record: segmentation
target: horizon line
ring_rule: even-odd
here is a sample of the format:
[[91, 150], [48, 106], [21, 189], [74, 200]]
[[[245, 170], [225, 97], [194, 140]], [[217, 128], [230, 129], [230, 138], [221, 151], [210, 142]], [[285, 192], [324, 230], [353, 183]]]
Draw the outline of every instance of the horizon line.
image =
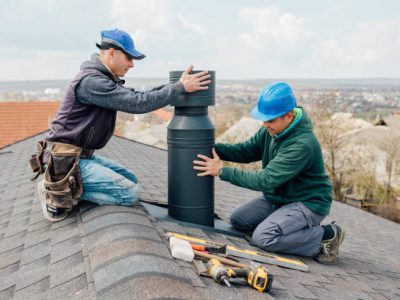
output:
[[[315, 77], [299, 78], [295, 77], [291, 78], [279, 77], [272, 77], [268, 78], [242, 78], [238, 79], [224, 78], [217, 78], [217, 80], [232, 81], [259, 81], [264, 80], [268, 81], [273, 80], [292, 80], [296, 81], [307, 80], [322, 80], [326, 81], [327, 80], [400, 80], [400, 77], [323, 77], [321, 78]], [[47, 81], [70, 81], [74, 78], [67, 79], [31, 79], [9, 80], [0, 80], [1, 83], [8, 82], [24, 82]], [[145, 77], [127, 77], [121, 79], [128, 80], [140, 79], [153, 80], [163, 80], [170, 79], [167, 77], [149, 77], [143, 76]]]

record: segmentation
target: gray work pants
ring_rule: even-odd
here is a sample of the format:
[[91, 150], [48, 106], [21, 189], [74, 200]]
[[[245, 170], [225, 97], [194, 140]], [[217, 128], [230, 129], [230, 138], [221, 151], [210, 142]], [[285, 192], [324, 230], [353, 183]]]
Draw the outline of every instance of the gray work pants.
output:
[[296, 202], [285, 205], [277, 209], [268, 201], [262, 195], [258, 198], [251, 200], [234, 210], [230, 218], [232, 226], [239, 230], [253, 232], [252, 239], [254, 244], [266, 251], [299, 255], [309, 257], [313, 257], [318, 254], [324, 231], [319, 223], [326, 217], [313, 212], [300, 202]]

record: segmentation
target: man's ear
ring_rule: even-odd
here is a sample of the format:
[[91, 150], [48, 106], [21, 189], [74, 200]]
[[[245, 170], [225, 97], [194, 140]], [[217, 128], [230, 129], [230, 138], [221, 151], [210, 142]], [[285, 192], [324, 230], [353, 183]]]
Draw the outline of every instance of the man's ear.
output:
[[108, 54], [110, 57], [114, 57], [115, 53], [115, 49], [113, 48], [109, 48], [108, 50], [107, 48]]
[[288, 117], [289, 119], [290, 117], [290, 120], [294, 119], [294, 113], [295, 112], [291, 111], [286, 114]]

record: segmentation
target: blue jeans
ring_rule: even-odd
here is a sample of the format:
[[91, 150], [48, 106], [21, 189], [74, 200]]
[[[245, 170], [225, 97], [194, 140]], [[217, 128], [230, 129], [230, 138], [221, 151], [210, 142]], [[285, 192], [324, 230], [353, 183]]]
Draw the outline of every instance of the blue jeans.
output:
[[287, 204], [277, 209], [268, 201], [262, 195], [258, 198], [251, 200], [234, 210], [231, 216], [231, 224], [236, 228], [242, 231], [248, 231], [253, 232], [252, 239], [253, 243], [265, 251], [276, 252], [299, 255], [309, 257], [313, 257], [318, 254], [324, 231], [320, 224], [325, 216], [314, 213], [301, 202], [296, 202]]
[[139, 190], [140, 186], [137, 182], [137, 177], [127, 169], [111, 160], [98, 155], [94, 155], [88, 159], [80, 159], [79, 163], [83, 187], [83, 193], [81, 199], [101, 205], [122, 205], [127, 206], [135, 204], [138, 200], [139, 196]]

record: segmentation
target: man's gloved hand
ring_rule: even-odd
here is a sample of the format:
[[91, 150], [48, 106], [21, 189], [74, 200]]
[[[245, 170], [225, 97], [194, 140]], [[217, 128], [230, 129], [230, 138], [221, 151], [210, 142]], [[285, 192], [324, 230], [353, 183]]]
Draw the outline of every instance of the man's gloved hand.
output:
[[200, 90], [207, 90], [208, 88], [208, 84], [212, 82], [209, 79], [211, 75], [207, 71], [203, 71], [195, 74], [189, 74], [192, 72], [193, 66], [194, 65], [190, 65], [182, 74], [180, 81], [184, 85], [185, 91], [186, 92], [191, 93], [189, 92], [194, 92]]

